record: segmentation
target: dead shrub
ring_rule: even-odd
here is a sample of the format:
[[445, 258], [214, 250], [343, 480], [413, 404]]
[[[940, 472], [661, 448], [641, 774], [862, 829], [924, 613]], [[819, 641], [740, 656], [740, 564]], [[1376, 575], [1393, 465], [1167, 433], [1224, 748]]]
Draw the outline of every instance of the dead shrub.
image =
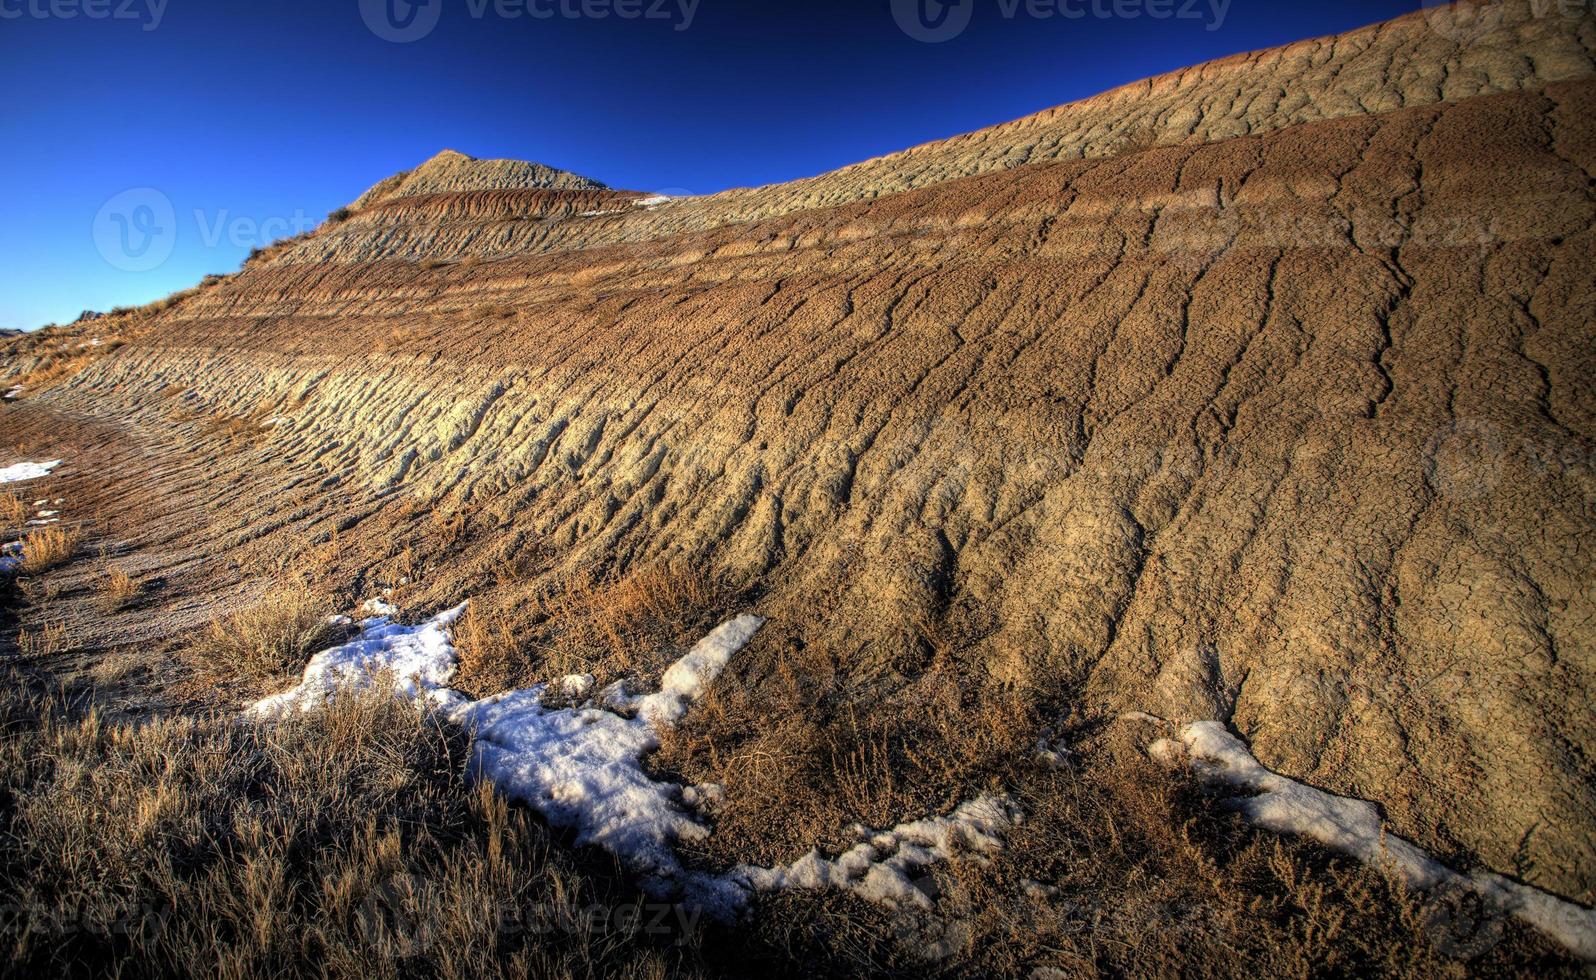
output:
[[23, 540], [23, 557], [19, 567], [25, 574], [39, 574], [65, 564], [74, 556], [82, 540], [82, 533], [78, 528], [61, 525], [54, 525], [30, 531]]
[[454, 637], [461, 677], [472, 690], [480, 692], [494, 692], [520, 686], [530, 672], [532, 664], [515, 617], [505, 609], [490, 609], [480, 604], [473, 604], [455, 625]]
[[227, 451], [234, 452], [256, 446], [268, 436], [258, 419], [230, 415], [220, 411], [199, 418], [199, 429], [205, 437], [221, 442]]
[[723, 590], [711, 575], [682, 561], [645, 565], [628, 572], [601, 576], [581, 572], [541, 597], [542, 610], [553, 623], [562, 661], [556, 668], [563, 673], [632, 673], [658, 666], [641, 660], [653, 646], [683, 642], [685, 626], [702, 624], [701, 615], [721, 601]]
[[47, 657], [63, 652], [68, 648], [66, 625], [60, 622], [51, 622], [36, 628], [25, 628], [18, 633], [18, 648], [24, 655], [32, 657]]
[[515, 316], [516, 312], [514, 308], [506, 305], [489, 303], [480, 303], [471, 308], [470, 313], [473, 319], [484, 320], [508, 319]]
[[2, 493], [0, 497], [0, 526], [12, 529], [21, 528], [29, 518], [30, 510], [27, 504], [13, 493]]
[[118, 609], [130, 602], [137, 594], [140, 584], [130, 575], [118, 567], [108, 567], [102, 579], [104, 604], [111, 609]]
[[414, 352], [419, 345], [421, 336], [420, 328], [412, 323], [391, 327], [385, 336], [377, 338], [372, 345], [373, 353], [384, 354]]
[[339, 630], [329, 622], [323, 600], [300, 581], [277, 585], [257, 604], [213, 622], [190, 648], [192, 658], [214, 675], [225, 677], [242, 676], [258, 680], [280, 679], [301, 669], [311, 654], [332, 644]]

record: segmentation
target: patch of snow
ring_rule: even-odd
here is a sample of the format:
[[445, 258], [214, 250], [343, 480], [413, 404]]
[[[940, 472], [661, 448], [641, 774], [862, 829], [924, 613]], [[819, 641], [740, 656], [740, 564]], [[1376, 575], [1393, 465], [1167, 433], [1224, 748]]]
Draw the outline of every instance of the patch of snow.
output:
[[302, 681], [292, 689], [257, 702], [248, 711], [259, 717], [276, 717], [294, 711], [308, 711], [322, 706], [339, 691], [364, 690], [387, 677], [398, 695], [445, 708], [458, 707], [465, 699], [448, 688], [456, 669], [454, 650], [447, 629], [467, 607], [463, 604], [414, 627], [404, 627], [382, 617], [365, 620], [359, 638], [315, 655], [306, 667]]
[[[1372, 803], [1335, 795], [1303, 784], [1274, 772], [1258, 762], [1244, 743], [1217, 721], [1202, 721], [1181, 728], [1178, 736], [1194, 769], [1203, 777], [1255, 794], [1232, 801], [1249, 822], [1277, 833], [1305, 835], [1367, 864], [1393, 869], [1414, 889], [1428, 890], [1441, 885], [1462, 884], [1553, 938], [1587, 962], [1596, 962], [1596, 912], [1526, 885], [1486, 872], [1461, 876], [1412, 843], [1385, 831], [1379, 812]], [[1155, 757], [1177, 760], [1182, 750], [1169, 740], [1159, 740], [1148, 749]]]
[[361, 608], [362, 613], [374, 617], [396, 618], [400, 612], [398, 608], [383, 599], [377, 598], [367, 599]]
[[62, 460], [56, 460], [44, 463], [35, 463], [29, 462], [16, 464], [9, 467], [0, 468], [0, 484], [36, 479], [49, 475], [53, 469], [61, 465]]
[[673, 847], [676, 840], [702, 840], [709, 830], [681, 806], [682, 787], [652, 779], [642, 767], [644, 757], [659, 747], [659, 730], [673, 723], [765, 622], [758, 616], [744, 615], [717, 628], [667, 671], [661, 692], [632, 700], [638, 710], [634, 718], [590, 703], [575, 708], [551, 709], [543, 705], [543, 686], [512, 692], [465, 706], [450, 717], [475, 731], [475, 773], [494, 782], [506, 795], [538, 810], [551, 824], [577, 831], [577, 843], [601, 846], [618, 857], [656, 895], [682, 889], [715, 912], [734, 912], [707, 877], [684, 872]]
[[632, 202], [634, 207], [654, 207], [668, 203], [675, 199], [667, 195], [652, 195]]
[[814, 889], [831, 887], [851, 891], [872, 902], [892, 907], [930, 908], [933, 900], [913, 882], [912, 875], [923, 868], [967, 854], [981, 860], [1003, 847], [1003, 836], [1020, 818], [1015, 806], [1004, 798], [984, 797], [963, 804], [948, 816], [919, 819], [879, 833], [858, 826], [854, 828], [861, 842], [834, 859], [823, 858], [817, 849], [786, 868], [739, 867], [729, 877], [756, 892], [794, 888]]
[[37, 516], [43, 518], [56, 517], [59, 513], [59, 511], [53, 510], [39, 510]]
[[696, 786], [685, 787], [682, 792], [683, 801], [689, 806], [702, 812], [711, 812], [723, 806], [725, 801], [725, 793], [723, 785], [710, 783]]
[[4, 393], [3, 400], [15, 400], [25, 391], [23, 386], [18, 385], [11, 388]]
[[562, 693], [569, 697], [582, 697], [588, 694], [596, 682], [594, 675], [585, 674], [579, 675], [568, 675], [560, 680], [559, 685]]
[[40, 519], [30, 520], [26, 522], [25, 526], [32, 527], [39, 527], [46, 526], [60, 522], [60, 518], [50, 518], [46, 519]]
[[274, 416], [265, 420], [261, 424], [261, 428], [269, 428], [289, 424], [292, 420], [290, 416]]
[[663, 674], [660, 691], [641, 699], [638, 705], [638, 715], [652, 725], [666, 727], [674, 725], [726, 667], [732, 655], [744, 647], [765, 622], [761, 617], [745, 615], [723, 625], [701, 640]]
[[1056, 769], [1065, 768], [1074, 754], [1063, 737], [1050, 732], [1037, 739], [1034, 750], [1035, 758], [1043, 764]]

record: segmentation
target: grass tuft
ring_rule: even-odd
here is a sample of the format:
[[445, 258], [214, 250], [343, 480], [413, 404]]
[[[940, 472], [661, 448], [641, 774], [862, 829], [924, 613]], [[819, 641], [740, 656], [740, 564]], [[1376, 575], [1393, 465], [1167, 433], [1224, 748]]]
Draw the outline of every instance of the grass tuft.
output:
[[122, 569], [113, 566], [107, 568], [102, 579], [104, 604], [111, 610], [120, 609], [131, 601], [139, 591], [139, 582]]
[[60, 525], [53, 525], [49, 527], [33, 530], [23, 540], [23, 558], [19, 566], [25, 574], [39, 574], [65, 564], [73, 557], [82, 541], [81, 530]]
[[0, 526], [13, 530], [23, 527], [28, 519], [30, 512], [29, 508], [23, 500], [12, 493], [2, 493], [0, 497]]
[[242, 676], [258, 680], [278, 680], [299, 671], [312, 653], [332, 644], [338, 629], [329, 623], [323, 603], [307, 586], [294, 582], [276, 586], [256, 605], [213, 622], [208, 629], [190, 648], [190, 655], [212, 674], [225, 677]]

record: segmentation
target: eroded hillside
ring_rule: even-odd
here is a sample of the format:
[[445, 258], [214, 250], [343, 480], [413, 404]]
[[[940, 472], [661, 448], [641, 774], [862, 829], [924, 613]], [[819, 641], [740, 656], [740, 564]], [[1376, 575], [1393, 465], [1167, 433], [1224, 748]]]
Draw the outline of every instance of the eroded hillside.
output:
[[[208, 601], [261, 589], [230, 557], [336, 535], [353, 548], [339, 575], [381, 583], [414, 514], [463, 515], [470, 527], [406, 580], [414, 604], [442, 609], [490, 586], [493, 569], [528, 561], [534, 578], [671, 561], [719, 569], [771, 620], [752, 647], [762, 664], [823, 660], [891, 712], [919, 711], [933, 666], [1043, 709], [1103, 720], [1138, 710], [1172, 721], [1227, 720], [1271, 767], [1339, 793], [1381, 801], [1394, 828], [1441, 854], [1461, 854], [1587, 904], [1596, 899], [1593, 550], [1596, 546], [1596, 196], [1596, 23], [1510, 8], [1502, 28], [1465, 45], [1410, 17], [1345, 36], [1212, 63], [1013, 123], [785, 185], [665, 202], [550, 171], [442, 158], [376, 187], [339, 220], [162, 310], [140, 313], [125, 343], [0, 411], [10, 437], [46, 446], [73, 430], [81, 480], [96, 479], [116, 534], [168, 578], [162, 628], [197, 627], [217, 612]], [[92, 642], [127, 643], [148, 627], [113, 614]]]

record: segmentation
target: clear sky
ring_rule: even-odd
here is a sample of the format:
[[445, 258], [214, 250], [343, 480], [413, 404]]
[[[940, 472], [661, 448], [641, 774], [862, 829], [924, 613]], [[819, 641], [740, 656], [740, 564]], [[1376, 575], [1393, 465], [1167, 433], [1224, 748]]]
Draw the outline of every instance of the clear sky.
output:
[[1216, 57], [1364, 25], [1417, 8], [1420, 0], [1302, 3], [1279, 0], [913, 0], [419, 0], [0, 0], [0, 327], [34, 327], [91, 310], [146, 302], [192, 284], [207, 273], [233, 271], [251, 248], [310, 226], [375, 182], [449, 147], [469, 154], [537, 160], [629, 189], [694, 194], [787, 180], [1020, 116], [1157, 73]]

